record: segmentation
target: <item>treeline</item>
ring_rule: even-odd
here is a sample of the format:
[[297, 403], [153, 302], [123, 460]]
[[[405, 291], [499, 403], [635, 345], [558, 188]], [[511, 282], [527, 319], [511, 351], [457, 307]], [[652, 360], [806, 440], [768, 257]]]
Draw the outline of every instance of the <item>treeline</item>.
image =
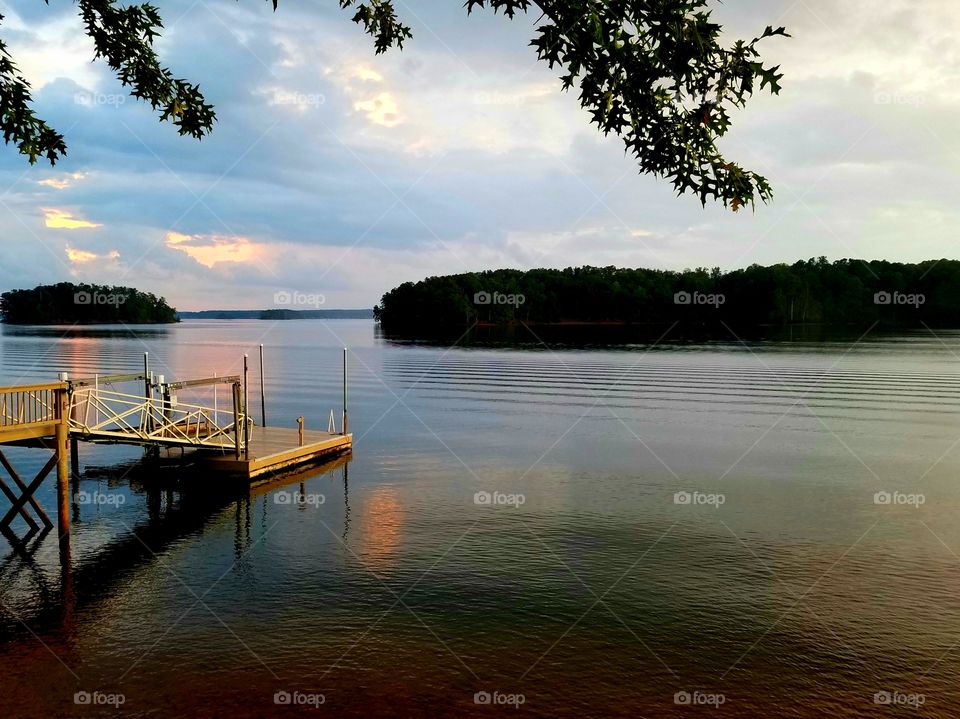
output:
[[586, 267], [563, 269], [499, 270], [429, 278], [416, 283], [406, 283], [386, 293], [374, 311], [385, 332], [413, 337], [444, 334], [470, 327], [473, 323], [503, 325], [522, 322], [529, 323], [729, 324], [742, 327], [799, 324], [913, 326], [960, 326], [960, 260], [939, 260], [913, 264], [847, 259], [831, 262], [823, 257], [791, 264], [755, 265], [731, 272], [702, 268], [678, 272], [657, 270]]
[[19, 324], [75, 324], [124, 323], [133, 324], [172, 323], [178, 321], [175, 309], [169, 306], [164, 298], [128, 287], [84, 284], [59, 283], [52, 285], [42, 285], [29, 290], [21, 289], [9, 291], [0, 295], [0, 318], [4, 323]]

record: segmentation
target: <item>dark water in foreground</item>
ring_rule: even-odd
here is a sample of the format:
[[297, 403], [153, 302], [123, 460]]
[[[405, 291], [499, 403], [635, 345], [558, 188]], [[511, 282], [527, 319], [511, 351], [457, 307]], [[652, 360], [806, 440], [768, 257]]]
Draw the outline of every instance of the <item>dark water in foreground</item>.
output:
[[[340, 346], [351, 346], [353, 458], [238, 497], [200, 480], [182, 491], [154, 490], [156, 479], [176, 480], [175, 470], [143, 468], [137, 448], [81, 447], [84, 476], [76, 490], [114, 498], [111, 504], [73, 506], [72, 570], [63, 575], [52, 536], [21, 557], [0, 544], [0, 717], [261, 717], [270, 716], [833, 716], [960, 716], [960, 333], [941, 332], [833, 343], [718, 344], [565, 351], [415, 347], [377, 341], [370, 321], [192, 322], [167, 329], [5, 329], [0, 339], [0, 382], [50, 380], [59, 368], [74, 374], [136, 371], [144, 350], [167, 376], [237, 372], [241, 354], [267, 344], [269, 420], [291, 426], [301, 412], [318, 429], [339, 401]], [[18, 467], [36, 470], [44, 459], [37, 450], [8, 450]], [[519, 505], [478, 506], [476, 492], [511, 494]], [[477, 691], [520, 702], [519, 708], [474, 703]], [[77, 691], [97, 702], [123, 698], [122, 708], [74, 704]], [[300, 506], [277, 502], [290, 491], [302, 491], [316, 501]], [[53, 511], [53, 482], [46, 483], [40, 501]], [[275, 704], [284, 700], [320, 703], [319, 707]]]

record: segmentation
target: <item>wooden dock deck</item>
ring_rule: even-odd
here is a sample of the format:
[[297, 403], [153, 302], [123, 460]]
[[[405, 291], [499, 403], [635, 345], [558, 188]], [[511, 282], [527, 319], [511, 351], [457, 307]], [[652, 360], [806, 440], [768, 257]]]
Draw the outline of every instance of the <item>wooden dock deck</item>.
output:
[[319, 462], [344, 453], [350, 452], [352, 448], [352, 434], [338, 434], [322, 431], [304, 430], [304, 444], [299, 446], [299, 430], [295, 428], [267, 427], [256, 426], [250, 429], [248, 445], [244, 454], [238, 460], [232, 452], [220, 452], [204, 449], [199, 462], [220, 474], [252, 480], [270, 474], [275, 474], [302, 465]]

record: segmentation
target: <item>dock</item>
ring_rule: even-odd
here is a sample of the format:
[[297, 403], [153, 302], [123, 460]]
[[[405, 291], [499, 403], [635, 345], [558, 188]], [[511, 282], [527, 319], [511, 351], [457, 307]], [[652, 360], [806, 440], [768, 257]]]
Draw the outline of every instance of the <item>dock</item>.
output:
[[[0, 445], [22, 446], [53, 451], [41, 471], [29, 481], [22, 479], [0, 448], [0, 466], [10, 478], [8, 483], [0, 472], [0, 490], [12, 505], [0, 519], [0, 532], [15, 544], [23, 544], [38, 533], [46, 533], [54, 526], [33, 495], [56, 466], [59, 528], [61, 543], [69, 536], [69, 480], [71, 463], [78, 474], [78, 442], [138, 445], [152, 451], [177, 447], [204, 471], [203, 479], [260, 482], [352, 451], [352, 435], [347, 432], [346, 353], [344, 349], [343, 406], [338, 430], [335, 411], [330, 410], [326, 431], [304, 429], [304, 416], [295, 418], [296, 427], [267, 426], [262, 377], [262, 350], [261, 346], [261, 421], [259, 426], [249, 414], [246, 355], [243, 374], [171, 381], [150, 371], [148, 356], [144, 355], [144, 371], [125, 375], [101, 375], [73, 380], [64, 372], [55, 383], [0, 387]], [[213, 389], [214, 406], [182, 402], [182, 395], [201, 388]], [[26, 537], [17, 537], [10, 525], [19, 516], [29, 528]], [[226, 401], [218, 401], [220, 387], [228, 388]]]
[[309, 430], [304, 430], [304, 443], [300, 446], [298, 429], [259, 426], [251, 429], [248, 452], [238, 459], [231, 454], [216, 454], [208, 453], [201, 459], [202, 465], [225, 477], [240, 477], [250, 480], [261, 478], [265, 475], [274, 475], [305, 464], [324, 461], [333, 456], [352, 451], [352, 435]]

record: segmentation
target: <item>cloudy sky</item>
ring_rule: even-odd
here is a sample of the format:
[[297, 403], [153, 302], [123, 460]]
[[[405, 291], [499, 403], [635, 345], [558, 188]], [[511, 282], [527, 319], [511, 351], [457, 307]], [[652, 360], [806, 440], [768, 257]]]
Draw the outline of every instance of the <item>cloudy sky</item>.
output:
[[952, 0], [733, 0], [714, 6], [730, 40], [754, 38], [767, 25], [786, 25], [794, 38], [765, 40], [764, 58], [783, 65], [785, 91], [778, 97], [756, 96], [723, 143], [726, 153], [774, 182], [775, 203], [737, 214], [673, 194], [669, 183], [640, 175], [617, 138], [603, 138], [528, 45], [536, 15], [511, 21], [484, 11], [467, 17], [460, 0], [398, 0], [397, 7], [415, 33], [405, 50], [375, 57], [369, 40], [333, 0], [302, 4], [281, 0], [278, 12], [259, 0], [157, 0], [167, 25], [157, 50], [176, 74], [199, 84], [220, 117], [213, 134], [201, 142], [183, 137], [124, 92], [103, 62], [92, 62], [92, 45], [71, 2], [3, 1], [0, 33], [35, 90], [36, 110], [65, 135], [70, 154], [54, 169], [39, 164], [31, 169], [12, 149], [0, 147], [0, 289], [66, 280], [127, 284], [164, 295], [179, 309], [270, 307], [277, 291], [325, 295], [327, 307], [370, 307], [387, 288], [431, 275], [504, 267], [562, 267], [585, 264], [670, 268], [719, 266], [725, 269], [826, 255], [911, 261], [957, 256], [957, 183], [960, 107], [960, 4]]

